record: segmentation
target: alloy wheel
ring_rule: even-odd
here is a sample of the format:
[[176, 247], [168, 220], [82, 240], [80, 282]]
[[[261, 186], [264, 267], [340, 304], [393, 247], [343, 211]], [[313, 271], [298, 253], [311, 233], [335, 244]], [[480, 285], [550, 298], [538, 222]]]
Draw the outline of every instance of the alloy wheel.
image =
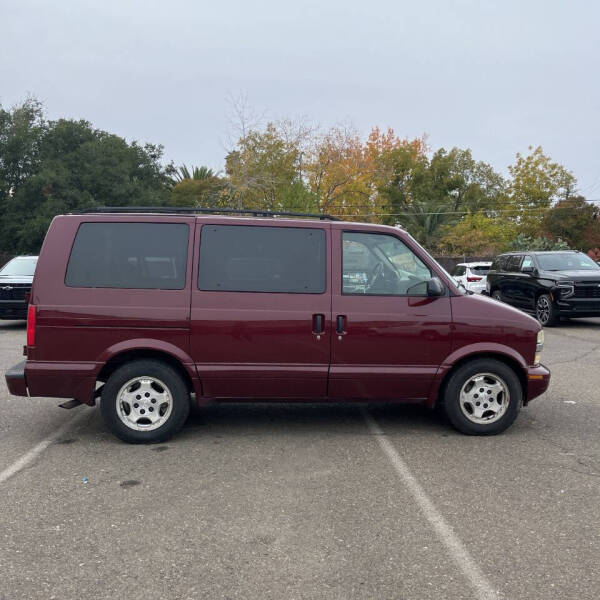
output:
[[540, 296], [537, 302], [536, 307], [536, 315], [538, 320], [542, 325], [546, 325], [550, 318], [551, 308], [549, 299], [545, 296]]
[[158, 429], [169, 419], [173, 408], [173, 401], [171, 392], [163, 382], [155, 377], [145, 376], [139, 376], [130, 380], [122, 386], [116, 397], [116, 407], [118, 417], [128, 428], [139, 431], [148, 431]]
[[460, 408], [464, 416], [472, 422], [478, 424], [488, 424], [498, 421], [505, 413], [511, 400], [507, 385], [504, 380], [494, 373], [478, 373], [468, 378], [462, 387], [460, 393]]

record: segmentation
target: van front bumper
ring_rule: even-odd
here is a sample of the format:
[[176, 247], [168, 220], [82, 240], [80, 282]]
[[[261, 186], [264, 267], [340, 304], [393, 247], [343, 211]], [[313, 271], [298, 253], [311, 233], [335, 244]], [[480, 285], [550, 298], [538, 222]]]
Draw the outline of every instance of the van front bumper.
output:
[[548, 388], [551, 376], [550, 371], [543, 365], [527, 368], [527, 388], [525, 400], [525, 404], [544, 393]]
[[25, 369], [26, 361], [22, 361], [5, 372], [5, 378], [10, 395], [21, 396], [28, 396], [28, 394], [25, 373]]

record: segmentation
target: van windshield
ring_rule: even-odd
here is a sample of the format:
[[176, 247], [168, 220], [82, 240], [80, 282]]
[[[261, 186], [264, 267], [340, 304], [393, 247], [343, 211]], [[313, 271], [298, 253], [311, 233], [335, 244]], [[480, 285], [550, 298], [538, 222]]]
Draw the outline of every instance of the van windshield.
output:
[[405, 232], [411, 239], [422, 251], [436, 266], [447, 278], [447, 284], [451, 285], [453, 291], [462, 295], [467, 295], [468, 292], [466, 290], [462, 285], [459, 286], [454, 279], [446, 269], [424, 248], [414, 237], [407, 232]]
[[545, 255], [541, 254], [537, 256], [538, 263], [541, 269], [547, 271], [591, 270], [589, 271], [600, 270], [599, 265], [586, 255], [581, 253], [568, 253], [563, 253], [549, 254]]
[[17, 276], [33, 276], [37, 262], [37, 257], [29, 257], [27, 258], [15, 258], [8, 262], [0, 271], [0, 277]]

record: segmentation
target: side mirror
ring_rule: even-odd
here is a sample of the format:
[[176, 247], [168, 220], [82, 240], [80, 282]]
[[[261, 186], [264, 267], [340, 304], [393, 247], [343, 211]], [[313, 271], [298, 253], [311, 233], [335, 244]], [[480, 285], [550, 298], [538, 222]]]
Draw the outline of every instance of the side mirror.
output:
[[442, 283], [439, 278], [435, 277], [427, 281], [427, 295], [431, 297], [438, 297], [444, 295], [445, 289]]
[[521, 270], [522, 273], [528, 273], [533, 274], [535, 270], [535, 267], [531, 266], [524, 266]]

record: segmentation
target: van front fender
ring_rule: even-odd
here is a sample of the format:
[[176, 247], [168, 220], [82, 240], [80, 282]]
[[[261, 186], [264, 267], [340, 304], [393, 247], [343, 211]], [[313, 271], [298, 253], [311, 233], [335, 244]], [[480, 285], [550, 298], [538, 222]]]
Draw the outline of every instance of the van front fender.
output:
[[481, 342], [460, 347], [447, 356], [439, 368], [432, 382], [426, 404], [430, 409], [436, 405], [441, 385], [444, 379], [453, 368], [460, 363], [461, 364], [470, 359], [485, 357], [493, 358], [495, 356], [502, 360], [510, 363], [521, 369], [521, 373], [517, 373], [522, 380], [521, 374], [525, 375], [527, 371], [527, 363], [523, 356], [512, 347], [497, 343]]

